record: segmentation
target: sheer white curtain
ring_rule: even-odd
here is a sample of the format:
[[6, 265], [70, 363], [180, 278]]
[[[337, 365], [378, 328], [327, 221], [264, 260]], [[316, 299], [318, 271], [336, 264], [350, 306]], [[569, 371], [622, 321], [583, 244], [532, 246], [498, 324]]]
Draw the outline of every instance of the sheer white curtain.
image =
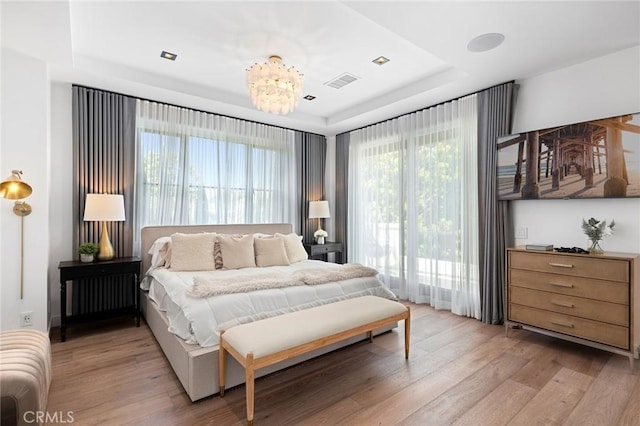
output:
[[138, 100], [136, 108], [136, 204], [135, 235], [139, 236], [140, 229], [147, 225], [250, 223], [292, 223], [295, 219], [295, 173], [294, 132], [290, 130], [153, 102]]
[[480, 318], [478, 241], [477, 164], [477, 102], [474, 95], [351, 132], [349, 159], [349, 259], [378, 269], [385, 284], [401, 298], [418, 303], [428, 303], [438, 309], [447, 309], [457, 314]]

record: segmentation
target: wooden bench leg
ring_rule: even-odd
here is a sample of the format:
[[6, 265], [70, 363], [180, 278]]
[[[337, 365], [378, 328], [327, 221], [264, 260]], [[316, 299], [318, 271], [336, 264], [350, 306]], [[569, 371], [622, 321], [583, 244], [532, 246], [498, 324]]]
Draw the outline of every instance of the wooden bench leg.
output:
[[404, 329], [405, 333], [404, 339], [405, 337], [405, 360], [406, 358], [408, 361], [409, 356], [410, 340], [410, 321], [411, 317], [410, 312], [410, 307], [407, 306], [407, 316], [405, 319], [405, 325]]
[[223, 342], [223, 336], [224, 330], [221, 330], [220, 334], [219, 349], [219, 367], [218, 371], [219, 379], [219, 388], [220, 396], [224, 398], [225, 389], [226, 361], [226, 357]]
[[247, 421], [247, 426], [253, 426], [254, 408], [254, 376], [253, 357], [253, 353], [248, 353], [246, 359], [245, 373], [246, 377], [246, 399]]

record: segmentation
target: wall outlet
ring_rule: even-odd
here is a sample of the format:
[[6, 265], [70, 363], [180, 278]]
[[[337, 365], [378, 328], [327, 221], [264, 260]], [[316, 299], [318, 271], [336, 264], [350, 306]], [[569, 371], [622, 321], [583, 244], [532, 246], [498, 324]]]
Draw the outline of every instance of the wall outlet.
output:
[[22, 327], [33, 326], [33, 312], [22, 312], [20, 315], [20, 326]]
[[528, 237], [528, 228], [526, 227], [518, 227], [515, 229], [515, 233], [514, 237], [517, 239], [527, 239]]

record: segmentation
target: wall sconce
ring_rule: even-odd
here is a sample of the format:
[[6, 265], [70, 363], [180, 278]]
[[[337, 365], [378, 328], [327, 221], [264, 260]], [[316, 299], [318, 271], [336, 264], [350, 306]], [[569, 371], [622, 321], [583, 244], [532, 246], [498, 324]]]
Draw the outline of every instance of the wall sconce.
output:
[[24, 217], [28, 215], [32, 212], [31, 206], [22, 200], [32, 194], [32, 187], [21, 180], [22, 171], [18, 170], [12, 170], [12, 175], [0, 183], [0, 197], [7, 199], [16, 200], [12, 211], [17, 215], [21, 217], [21, 231], [20, 254], [21, 261], [20, 278], [20, 299], [23, 299], [24, 289], [23, 281], [24, 271]]
[[124, 195], [114, 194], [87, 194], [85, 202], [84, 221], [102, 221], [102, 228], [99, 245], [99, 251], [97, 257], [98, 260], [112, 260], [115, 256], [114, 250], [109, 238], [106, 221], [125, 221]]

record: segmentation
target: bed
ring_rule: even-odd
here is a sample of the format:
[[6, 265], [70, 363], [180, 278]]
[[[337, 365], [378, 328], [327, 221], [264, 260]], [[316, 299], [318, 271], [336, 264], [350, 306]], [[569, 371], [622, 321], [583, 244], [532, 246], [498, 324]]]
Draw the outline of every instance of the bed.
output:
[[[380, 283], [375, 276], [344, 276], [340, 266], [312, 260], [302, 260], [287, 266], [248, 267], [234, 270], [196, 271], [184, 271], [161, 268], [151, 268], [152, 258], [149, 249], [157, 245], [160, 238], [177, 234], [192, 236], [208, 233], [231, 235], [249, 235], [267, 238], [275, 234], [284, 234], [278, 237], [293, 236], [291, 224], [159, 226], [143, 228], [141, 238], [143, 271], [147, 271], [142, 286], [141, 310], [150, 328], [177, 376], [191, 400], [195, 401], [219, 392], [218, 367], [218, 331], [238, 324], [363, 295], [374, 295], [391, 299], [396, 297]], [[262, 376], [366, 338], [364, 334], [342, 342], [260, 370], [258, 376]], [[229, 360], [227, 371], [227, 388], [244, 383], [244, 369], [233, 360]], [[224, 288], [230, 294], [219, 294], [220, 286], [211, 286], [230, 276]], [[334, 282], [312, 281], [319, 271]], [[242, 291], [247, 281], [252, 283], [251, 291]], [[392, 327], [376, 330], [376, 334], [387, 331]], [[259, 254], [256, 242], [256, 259]]]

